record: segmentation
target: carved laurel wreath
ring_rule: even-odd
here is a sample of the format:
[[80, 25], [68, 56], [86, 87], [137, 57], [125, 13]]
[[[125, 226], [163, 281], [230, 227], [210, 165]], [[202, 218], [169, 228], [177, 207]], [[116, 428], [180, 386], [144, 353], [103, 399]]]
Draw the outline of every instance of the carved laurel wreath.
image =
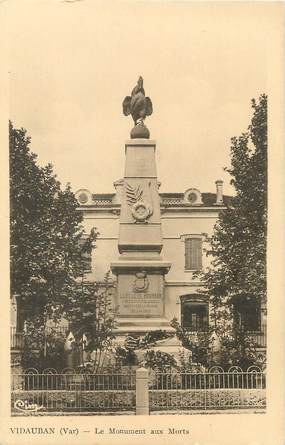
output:
[[130, 185], [127, 182], [126, 184], [126, 191], [127, 201], [129, 205], [132, 205], [139, 201], [142, 198], [143, 192], [140, 185], [139, 185], [135, 188], [134, 188]]
[[144, 222], [151, 216], [153, 212], [149, 204], [145, 200], [143, 196], [143, 191], [140, 185], [134, 188], [130, 184], [126, 183], [126, 198], [128, 203], [131, 208], [131, 212], [135, 220], [139, 222]]

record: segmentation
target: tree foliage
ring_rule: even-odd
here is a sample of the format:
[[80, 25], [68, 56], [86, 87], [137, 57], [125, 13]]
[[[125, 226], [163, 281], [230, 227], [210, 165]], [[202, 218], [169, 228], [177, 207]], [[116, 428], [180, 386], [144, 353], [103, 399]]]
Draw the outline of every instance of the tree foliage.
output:
[[81, 221], [83, 217], [76, 211], [77, 203], [75, 197], [68, 184], [63, 191], [50, 164], [42, 167], [37, 164], [37, 157], [30, 149], [30, 139], [24, 129], [15, 129], [10, 122], [9, 131], [10, 161], [10, 192], [11, 260], [11, 294], [16, 295], [21, 301], [21, 306], [26, 305], [33, 313], [60, 304], [72, 294], [76, 278], [80, 275], [82, 267], [81, 249], [79, 243], [82, 233]]
[[64, 353], [63, 355], [65, 340], [66, 342], [64, 331], [59, 331], [56, 329], [51, 329], [47, 331], [46, 326], [43, 324], [41, 316], [35, 316], [25, 321], [25, 332], [24, 336], [25, 340], [22, 356], [22, 364], [23, 368], [35, 368], [40, 372], [47, 368], [54, 368], [59, 371], [66, 367], [65, 358]]
[[210, 326], [202, 331], [198, 331], [194, 334], [181, 325], [175, 316], [171, 321], [171, 325], [175, 330], [176, 336], [181, 342], [182, 346], [191, 352], [191, 360], [195, 363], [208, 368], [214, 364], [213, 343], [212, 337], [214, 332], [214, 327]]
[[107, 272], [103, 283], [85, 282], [85, 274], [82, 275], [81, 282], [72, 296], [67, 302], [65, 309], [65, 315], [69, 323], [70, 330], [74, 335], [76, 348], [87, 352], [90, 358], [89, 365], [92, 361], [93, 372], [97, 372], [98, 369], [104, 367], [108, 354], [111, 350], [114, 337], [115, 319], [116, 309], [113, 304], [113, 292], [114, 284]]
[[[114, 318], [111, 302], [112, 285], [108, 274], [103, 284], [89, 283], [85, 276], [98, 233], [94, 227], [87, 236], [82, 229], [82, 213], [77, 211], [78, 204], [68, 184], [63, 191], [51, 164], [43, 167], [38, 165], [36, 155], [29, 150], [31, 140], [24, 129], [15, 129], [10, 121], [9, 126], [10, 164], [10, 195], [11, 211], [10, 215], [11, 233], [11, 295], [17, 295], [18, 306], [23, 313], [22, 318], [25, 323], [25, 332], [26, 345], [23, 362], [32, 363], [33, 353], [38, 367], [54, 366], [63, 362], [63, 347], [66, 339], [63, 331], [56, 330], [56, 326], [60, 327], [62, 317], [69, 322], [69, 331], [74, 334], [76, 350], [94, 351], [96, 367], [102, 361], [103, 351], [109, 350], [113, 336]], [[54, 329], [46, 329], [48, 320], [56, 322]], [[84, 345], [82, 341], [84, 337], [86, 341]]]
[[259, 307], [266, 299], [266, 239], [267, 217], [267, 99], [266, 95], [261, 95], [258, 101], [252, 100], [253, 116], [247, 131], [240, 136], [232, 138], [231, 153], [231, 167], [225, 169], [231, 176], [231, 183], [237, 192], [226, 209], [220, 212], [219, 218], [215, 226], [213, 236], [208, 240], [209, 246], [207, 254], [213, 258], [211, 266], [202, 276], [205, 287], [205, 292], [210, 296], [210, 300], [213, 310], [211, 315], [217, 330], [223, 332], [234, 329], [234, 308], [242, 308]]

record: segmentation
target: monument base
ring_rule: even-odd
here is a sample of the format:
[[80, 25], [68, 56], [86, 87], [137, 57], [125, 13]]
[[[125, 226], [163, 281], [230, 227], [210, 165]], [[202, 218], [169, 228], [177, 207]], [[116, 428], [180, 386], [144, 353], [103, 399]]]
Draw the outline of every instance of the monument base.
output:
[[113, 333], [120, 334], [136, 333], [142, 335], [150, 331], [161, 330], [165, 330], [170, 333], [174, 331], [165, 315], [165, 300], [164, 277], [170, 267], [170, 263], [161, 261], [150, 261], [142, 260], [138, 261], [122, 260], [111, 264], [112, 272], [117, 275], [117, 285], [115, 302], [115, 306], [118, 310], [117, 323], [117, 327]]
[[[167, 338], [160, 340], [158, 340], [151, 345], [149, 345], [149, 348], [137, 348], [133, 350], [139, 361], [143, 361], [146, 353], [149, 349], [155, 352], [159, 352], [166, 353], [173, 356], [177, 360], [178, 364], [180, 359], [181, 354], [185, 354], [187, 358], [187, 356], [192, 353], [187, 349], [183, 347], [181, 342], [176, 335], [174, 335]], [[124, 347], [125, 345], [126, 336], [123, 334], [119, 334], [116, 338], [116, 344]]]

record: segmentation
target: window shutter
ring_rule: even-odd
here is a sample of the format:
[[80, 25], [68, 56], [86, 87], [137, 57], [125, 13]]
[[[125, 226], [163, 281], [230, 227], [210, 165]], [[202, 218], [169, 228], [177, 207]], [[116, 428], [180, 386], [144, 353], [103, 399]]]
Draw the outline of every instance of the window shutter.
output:
[[191, 263], [190, 259], [191, 253], [190, 239], [186, 239], [185, 242], [185, 269], [188, 270], [190, 269], [190, 265]]
[[190, 238], [185, 240], [185, 269], [188, 270], [201, 270], [202, 266], [202, 242], [201, 238]]

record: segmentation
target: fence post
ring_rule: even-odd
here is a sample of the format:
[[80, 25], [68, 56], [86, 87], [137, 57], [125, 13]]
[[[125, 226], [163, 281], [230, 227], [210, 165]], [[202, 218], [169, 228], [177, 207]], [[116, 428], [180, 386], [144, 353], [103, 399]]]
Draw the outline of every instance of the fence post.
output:
[[149, 371], [142, 367], [136, 370], [136, 415], [148, 415], [149, 413], [149, 390], [148, 386], [149, 378]]

